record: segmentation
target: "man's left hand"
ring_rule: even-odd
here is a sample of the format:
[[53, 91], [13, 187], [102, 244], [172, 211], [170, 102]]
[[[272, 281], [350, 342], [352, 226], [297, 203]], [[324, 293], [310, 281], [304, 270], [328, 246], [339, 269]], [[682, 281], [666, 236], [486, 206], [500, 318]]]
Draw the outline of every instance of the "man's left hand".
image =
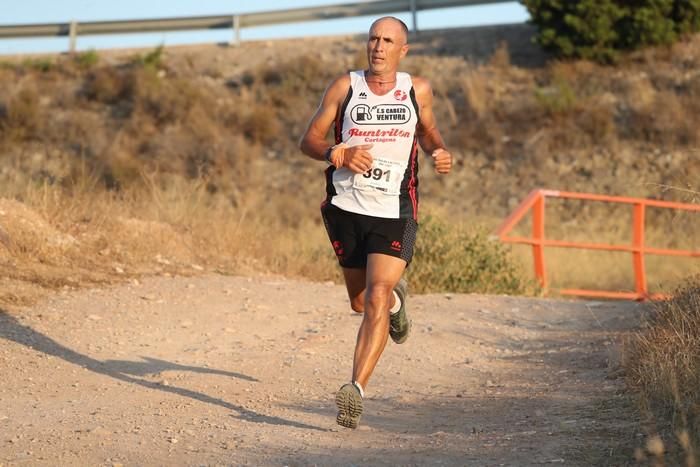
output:
[[445, 149], [440, 148], [433, 151], [431, 155], [433, 159], [436, 172], [440, 174], [447, 174], [450, 172], [452, 164], [452, 155]]

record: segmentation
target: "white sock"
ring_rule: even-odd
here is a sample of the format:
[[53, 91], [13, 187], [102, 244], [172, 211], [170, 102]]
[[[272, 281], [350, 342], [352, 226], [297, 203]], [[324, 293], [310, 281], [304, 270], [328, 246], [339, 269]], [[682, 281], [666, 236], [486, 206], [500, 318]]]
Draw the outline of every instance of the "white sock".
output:
[[401, 300], [395, 290], [394, 289], [393, 294], [395, 298], [395, 302], [394, 306], [390, 309], [390, 314], [394, 314], [398, 312], [400, 310], [401, 304]]
[[361, 397], [365, 398], [364, 397], [364, 391], [360, 383], [356, 381], [353, 381], [352, 384], [359, 390]]

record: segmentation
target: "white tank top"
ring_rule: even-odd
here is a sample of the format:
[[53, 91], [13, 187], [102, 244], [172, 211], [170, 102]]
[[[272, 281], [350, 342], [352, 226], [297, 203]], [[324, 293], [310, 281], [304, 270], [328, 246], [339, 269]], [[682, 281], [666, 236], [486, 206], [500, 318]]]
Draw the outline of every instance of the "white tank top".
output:
[[349, 91], [336, 119], [336, 143], [342, 142], [352, 146], [367, 144], [374, 145], [369, 151], [373, 158], [372, 168], [366, 173], [356, 174], [346, 168], [335, 169], [332, 165], [326, 172], [328, 202], [346, 211], [382, 218], [416, 218], [418, 203], [418, 173], [416, 126], [419, 120], [418, 107], [410, 74], [397, 72], [395, 88], [382, 96], [374, 95], [366, 83], [364, 71], [350, 72], [351, 83]]

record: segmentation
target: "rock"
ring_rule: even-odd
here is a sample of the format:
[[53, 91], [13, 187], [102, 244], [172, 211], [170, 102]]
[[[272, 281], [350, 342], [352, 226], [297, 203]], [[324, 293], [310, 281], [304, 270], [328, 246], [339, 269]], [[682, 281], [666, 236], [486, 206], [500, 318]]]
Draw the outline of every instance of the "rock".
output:
[[99, 426], [89, 430], [88, 429], [89, 433], [93, 434], [97, 436], [108, 436], [112, 434], [112, 432], [101, 426]]
[[8, 250], [11, 249], [11, 240], [9, 235], [0, 225], [0, 244], [4, 245]]
[[155, 259], [157, 263], [165, 265], [170, 265], [171, 263], [170, 261], [164, 258], [159, 254], [155, 256]]
[[660, 457], [664, 454], [665, 449], [663, 441], [659, 436], [652, 436], [647, 440], [646, 444], [646, 448], [649, 453], [655, 456]]

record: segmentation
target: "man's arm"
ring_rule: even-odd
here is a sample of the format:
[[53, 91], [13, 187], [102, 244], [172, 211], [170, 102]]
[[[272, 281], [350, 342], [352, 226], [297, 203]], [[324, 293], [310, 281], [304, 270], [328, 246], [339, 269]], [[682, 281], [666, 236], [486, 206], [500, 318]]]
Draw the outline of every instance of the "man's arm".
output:
[[350, 86], [350, 79], [348, 75], [343, 75], [332, 82], [326, 90], [320, 105], [310, 122], [304, 134], [299, 141], [299, 148], [303, 153], [316, 160], [326, 160], [327, 152], [331, 149], [329, 162], [339, 168], [344, 166], [356, 173], [362, 173], [370, 169], [372, 165], [372, 157], [368, 151], [373, 145], [368, 144], [351, 147], [344, 144], [330, 146], [326, 140], [326, 136], [346, 96]]
[[446, 174], [450, 172], [452, 161], [452, 155], [446, 148], [446, 146], [438, 129], [433, 109], [433, 91], [428, 81], [422, 78], [414, 77], [413, 82], [420, 113], [420, 119], [416, 130], [420, 146], [426, 153], [430, 153], [434, 160], [435, 164], [435, 170], [441, 174]]

